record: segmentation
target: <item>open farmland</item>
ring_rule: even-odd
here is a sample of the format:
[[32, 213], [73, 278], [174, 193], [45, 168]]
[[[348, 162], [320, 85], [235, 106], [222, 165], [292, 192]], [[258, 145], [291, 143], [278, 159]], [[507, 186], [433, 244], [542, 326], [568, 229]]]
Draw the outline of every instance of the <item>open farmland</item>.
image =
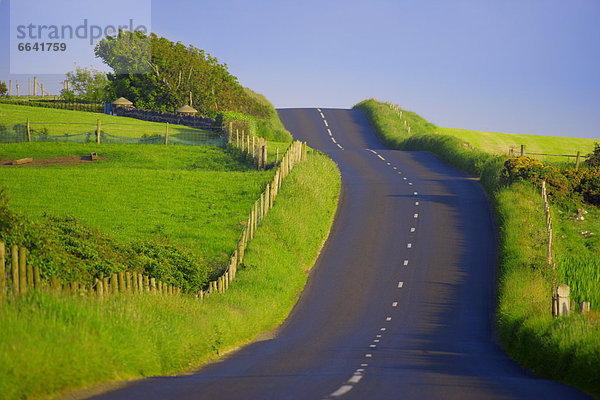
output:
[[[526, 152], [568, 155], [574, 155], [579, 151], [582, 155], [586, 155], [592, 152], [594, 148], [594, 143], [600, 141], [600, 139], [593, 139], [519, 134], [514, 134], [500, 133], [449, 128], [437, 127], [436, 130], [438, 133], [456, 137], [476, 148], [494, 154], [508, 154], [510, 146], [514, 148], [516, 153], [519, 153], [521, 145], [526, 145]], [[563, 162], [568, 159], [564, 157], [540, 156], [534, 156], [542, 160]], [[570, 161], [574, 162], [573, 157]]]
[[52, 165], [45, 167], [21, 166], [1, 166], [0, 186], [7, 188], [11, 207], [35, 218], [41, 218], [44, 213], [55, 215], [72, 215], [86, 225], [97, 228], [125, 241], [155, 237], [168, 239], [209, 257], [230, 254], [242, 229], [239, 223], [245, 221], [254, 202], [272, 176], [273, 171], [257, 171], [241, 158], [232, 156], [223, 149], [203, 146], [184, 146], [42, 143], [0, 144], [0, 165], [12, 159], [31, 157], [35, 159], [70, 156], [84, 156], [96, 151], [102, 160], [73, 166]]

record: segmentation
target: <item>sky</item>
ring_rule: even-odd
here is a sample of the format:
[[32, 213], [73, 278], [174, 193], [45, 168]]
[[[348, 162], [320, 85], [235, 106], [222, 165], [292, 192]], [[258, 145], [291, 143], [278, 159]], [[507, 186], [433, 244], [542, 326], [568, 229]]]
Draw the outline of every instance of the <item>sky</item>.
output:
[[[163, 1], [141, 0], [0, 0], [0, 80], [19, 79], [22, 83], [34, 74], [45, 82], [51, 93], [59, 92], [64, 74], [47, 74], [54, 61], [31, 63], [25, 74], [11, 74], [11, 62], [26, 55], [15, 51], [17, 43], [11, 23], [23, 16], [23, 10], [37, 10], [36, 4], [55, 5], [42, 14], [44, 23], [62, 23], [81, 24], [82, 16], [103, 20], [99, 25], [128, 20], [133, 14], [159, 36], [203, 49], [225, 63], [241, 84], [263, 94], [277, 107], [319, 107], [348, 108], [369, 97], [398, 104], [404, 109], [414, 111], [438, 126], [498, 132], [600, 138], [600, 0], [359, 0], [229, 0]], [[65, 53], [60, 61], [70, 67], [74, 57]], [[87, 54], [93, 63], [91, 46], [76, 56]], [[78, 7], [84, 14], [64, 11]]]

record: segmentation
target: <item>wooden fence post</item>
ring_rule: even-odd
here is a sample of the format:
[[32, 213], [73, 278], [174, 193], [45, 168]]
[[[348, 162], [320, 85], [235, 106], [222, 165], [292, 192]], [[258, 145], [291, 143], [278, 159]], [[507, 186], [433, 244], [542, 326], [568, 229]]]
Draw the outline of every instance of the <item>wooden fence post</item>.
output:
[[155, 278], [150, 278], [150, 289], [152, 294], [156, 294], [157, 293], [157, 289], [156, 280]]
[[6, 299], [6, 290], [5, 257], [5, 244], [2, 242], [0, 242], [0, 304], [2, 304]]
[[169, 126], [169, 124], [170, 123], [166, 122], [165, 139], [165, 145], [169, 144], [168, 143]]
[[522, 144], [521, 147], [521, 156], [524, 156], [525, 154], [525, 145]]
[[143, 276], [143, 283], [144, 291], [146, 292], [150, 292], [150, 284], [149, 277], [144, 275]]
[[11, 261], [12, 283], [12, 292], [15, 297], [19, 295], [19, 274], [18, 251], [18, 245], [13, 245], [11, 249]]
[[118, 285], [119, 291], [120, 293], [124, 293], [126, 290], [125, 272], [121, 271], [118, 274]]
[[101, 124], [101, 123], [100, 119], [97, 119], [97, 144], [100, 144]]
[[22, 295], [27, 292], [27, 277], [26, 264], [27, 250], [24, 246], [19, 249], [19, 291]]
[[30, 125], [30, 121], [28, 117], [27, 119], [26, 128], [27, 132], [28, 142], [31, 142]]
[[35, 265], [33, 271], [34, 283], [34, 287], [39, 290], [41, 289], [41, 279], [38, 265]]
[[577, 171], [579, 166], [580, 158], [580, 151], [577, 151], [576, 157], [576, 161], [575, 170]]
[[32, 289], [34, 288], [34, 284], [33, 267], [28, 263], [26, 263], [27, 285], [28, 289]]
[[125, 274], [126, 280], [126, 291], [129, 293], [131, 293], [133, 289], [132, 280], [132, 275], [128, 270]]
[[105, 297], [109, 295], [109, 278], [108, 276], [102, 278], [103, 284], [103, 289], [104, 295]]
[[103, 283], [102, 279], [98, 278], [96, 278], [96, 293], [98, 297], [103, 298], [104, 292]]
[[118, 274], [114, 273], [113, 273], [111, 277], [110, 284], [111, 294], [117, 294], [118, 292], [119, 287], [118, 278]]

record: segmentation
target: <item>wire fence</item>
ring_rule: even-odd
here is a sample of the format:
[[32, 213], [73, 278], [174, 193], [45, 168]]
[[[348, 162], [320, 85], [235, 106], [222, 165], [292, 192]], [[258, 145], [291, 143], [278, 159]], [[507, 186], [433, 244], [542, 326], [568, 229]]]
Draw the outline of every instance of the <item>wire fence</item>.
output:
[[[154, 129], [124, 124], [104, 124], [100, 128], [100, 124], [46, 124], [39, 128], [34, 128], [32, 123], [0, 126], [0, 143], [44, 142], [93, 143], [138, 144], [163, 144], [196, 146], [200, 145], [225, 147], [227, 143], [227, 136], [219, 132], [190, 129], [169, 134], [168, 123], [161, 134]], [[119, 132], [136, 131], [140, 137], [125, 136], [109, 133], [107, 131]], [[58, 131], [67, 132], [80, 131], [75, 133], [52, 134], [48, 131]], [[144, 132], [139, 135], [140, 130]], [[105, 126], [106, 130], [101, 128]]]

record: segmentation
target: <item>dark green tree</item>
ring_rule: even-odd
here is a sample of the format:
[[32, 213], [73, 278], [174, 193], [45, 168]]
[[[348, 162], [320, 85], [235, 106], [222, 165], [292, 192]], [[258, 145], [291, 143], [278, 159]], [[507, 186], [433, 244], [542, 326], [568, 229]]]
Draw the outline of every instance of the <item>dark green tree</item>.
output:
[[191, 105], [204, 115], [215, 116], [222, 111], [235, 111], [259, 117], [268, 117], [268, 109], [246, 93], [235, 77], [229, 73], [226, 64], [219, 63], [218, 59], [191, 45], [187, 47], [179, 42], [175, 43], [154, 34], [147, 36], [139, 32], [120, 31], [116, 37], [106, 37], [95, 47], [95, 54], [115, 72], [108, 75], [109, 93], [114, 98], [123, 96], [134, 102], [137, 107], [158, 110], [172, 111], [186, 104]]

